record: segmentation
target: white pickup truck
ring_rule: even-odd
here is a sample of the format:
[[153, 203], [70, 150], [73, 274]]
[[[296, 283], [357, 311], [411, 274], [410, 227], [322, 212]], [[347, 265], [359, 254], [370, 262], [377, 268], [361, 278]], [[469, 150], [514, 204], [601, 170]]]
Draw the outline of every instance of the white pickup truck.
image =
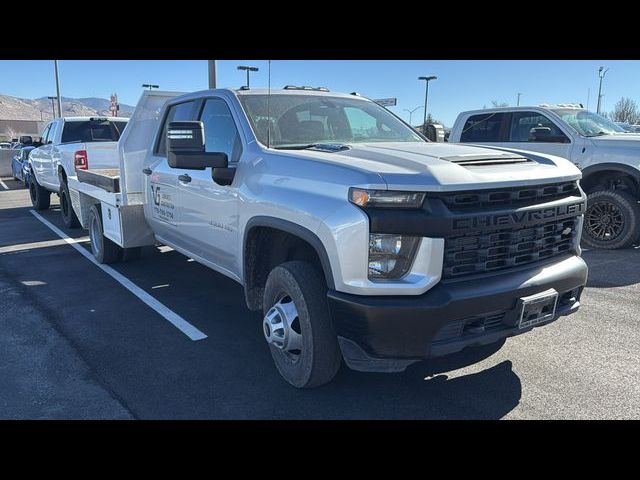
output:
[[263, 311], [263, 332], [278, 371], [295, 387], [312, 387], [331, 381], [343, 361], [355, 370], [397, 372], [417, 361], [522, 334], [577, 311], [588, 272], [578, 247], [586, 199], [578, 184], [580, 170], [562, 158], [538, 154], [518, 155], [486, 148], [429, 142], [385, 108], [356, 94], [341, 94], [313, 88], [288, 86], [280, 90], [218, 89], [182, 95], [156, 91], [145, 91], [118, 145], [118, 170], [83, 169], [68, 182], [73, 205], [83, 226], [89, 229], [92, 253], [100, 263], [116, 262], [143, 245], [164, 244], [242, 284], [248, 309]]
[[616, 124], [575, 104], [560, 104], [555, 106], [544, 105], [533, 107], [511, 107], [487, 109], [463, 112], [458, 117], [448, 138], [448, 142], [467, 143], [504, 149], [515, 152], [527, 151], [555, 155], [568, 159], [582, 170], [581, 186], [588, 195], [588, 203], [584, 224], [583, 243], [590, 248], [613, 249], [630, 247], [640, 240], [640, 141], [640, 135], [626, 132]]
[[41, 146], [32, 151], [29, 157], [30, 171], [31, 172], [29, 186], [32, 204], [38, 210], [48, 209], [50, 204], [50, 194], [54, 193], [59, 195], [62, 215], [65, 224], [69, 229], [81, 226], [69, 202], [68, 178], [75, 176], [78, 169], [97, 168], [117, 167], [118, 163], [115, 153], [117, 142], [128, 122], [128, 118], [112, 117], [68, 117], [54, 119], [46, 125], [42, 133]]

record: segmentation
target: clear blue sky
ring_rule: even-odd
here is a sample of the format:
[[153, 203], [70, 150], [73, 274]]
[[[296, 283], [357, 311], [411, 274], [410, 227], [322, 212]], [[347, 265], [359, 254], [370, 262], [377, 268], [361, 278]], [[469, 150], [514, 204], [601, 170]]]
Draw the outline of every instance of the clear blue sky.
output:
[[[640, 103], [640, 61], [509, 61], [456, 60], [452, 61], [363, 61], [273, 60], [272, 65], [272, 86], [281, 87], [287, 84], [324, 86], [334, 91], [348, 92], [355, 91], [372, 98], [398, 97], [398, 106], [390, 108], [408, 121], [408, 113], [402, 109], [411, 109], [424, 103], [424, 83], [417, 80], [420, 75], [438, 75], [438, 79], [430, 84], [429, 109], [433, 116], [450, 127], [460, 111], [488, 106], [495, 100], [515, 105], [518, 91], [522, 93], [521, 105], [545, 103], [582, 102], [586, 105], [590, 88], [589, 108], [595, 110], [598, 85], [597, 70], [600, 64], [610, 68], [604, 83], [603, 110], [609, 111], [621, 96], [630, 97]], [[140, 94], [142, 83], [154, 83], [167, 90], [192, 91], [207, 88], [207, 61], [179, 60], [149, 61], [61, 60], [60, 65], [62, 95], [70, 97], [108, 97], [114, 91], [122, 103], [135, 105]], [[29, 98], [55, 95], [53, 61], [0, 61], [0, 94]], [[246, 73], [235, 70], [239, 64], [259, 66], [260, 71], [252, 75], [252, 86], [267, 87], [267, 61], [259, 60], [218, 60], [218, 86], [236, 88], [244, 84]], [[413, 124], [420, 123], [422, 109], [413, 114]]]

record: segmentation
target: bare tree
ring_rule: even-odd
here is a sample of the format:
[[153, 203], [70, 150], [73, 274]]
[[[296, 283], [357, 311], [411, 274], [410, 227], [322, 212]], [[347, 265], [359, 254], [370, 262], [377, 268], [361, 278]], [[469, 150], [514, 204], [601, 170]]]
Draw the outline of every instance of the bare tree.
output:
[[504, 102], [499, 102], [496, 100], [491, 100], [491, 103], [494, 108], [508, 107], [509, 105], [508, 103]]
[[638, 123], [640, 120], [640, 111], [635, 101], [629, 98], [623, 97], [615, 104], [613, 112], [611, 112], [610, 117], [613, 121], [634, 124]]

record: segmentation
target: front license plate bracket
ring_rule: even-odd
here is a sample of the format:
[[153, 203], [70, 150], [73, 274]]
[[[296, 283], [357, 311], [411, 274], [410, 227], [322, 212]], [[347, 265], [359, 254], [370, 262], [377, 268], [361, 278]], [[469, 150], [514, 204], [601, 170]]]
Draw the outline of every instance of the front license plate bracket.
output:
[[554, 288], [530, 296], [519, 298], [519, 304], [520, 318], [518, 324], [519, 329], [527, 328], [547, 322], [554, 319], [557, 305], [558, 293]]

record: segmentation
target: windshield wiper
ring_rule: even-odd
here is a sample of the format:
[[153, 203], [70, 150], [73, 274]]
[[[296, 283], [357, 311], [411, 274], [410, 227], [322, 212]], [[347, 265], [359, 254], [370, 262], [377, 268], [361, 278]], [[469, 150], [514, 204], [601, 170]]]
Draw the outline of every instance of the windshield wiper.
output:
[[275, 149], [282, 150], [302, 150], [311, 148], [315, 147], [319, 144], [308, 144], [306, 145], [294, 145], [276, 146], [272, 147]]
[[328, 144], [326, 143], [316, 143], [314, 144], [299, 145], [283, 146], [277, 146], [273, 147], [274, 149], [287, 150], [296, 150], [315, 149], [324, 151], [335, 152], [346, 150], [350, 148], [348, 145], [337, 143]]

